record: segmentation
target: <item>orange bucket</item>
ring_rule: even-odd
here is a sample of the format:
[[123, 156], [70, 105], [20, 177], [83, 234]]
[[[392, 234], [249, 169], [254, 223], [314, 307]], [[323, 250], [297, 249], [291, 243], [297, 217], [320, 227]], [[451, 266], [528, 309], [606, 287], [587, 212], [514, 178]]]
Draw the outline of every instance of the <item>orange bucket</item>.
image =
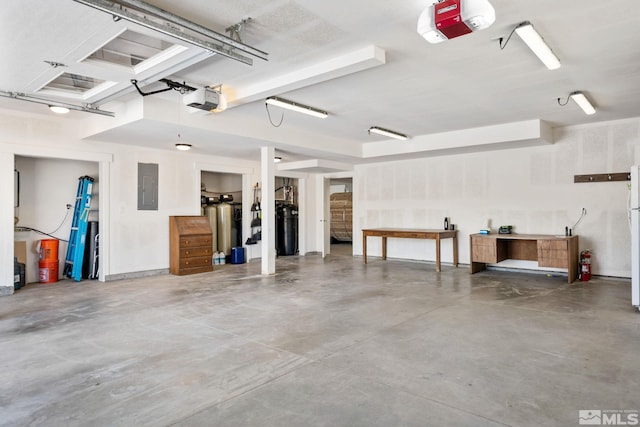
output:
[[39, 261], [39, 283], [53, 283], [58, 281], [59, 260], [53, 261]]
[[39, 242], [39, 261], [49, 262], [58, 261], [58, 253], [59, 241], [56, 239], [44, 239]]

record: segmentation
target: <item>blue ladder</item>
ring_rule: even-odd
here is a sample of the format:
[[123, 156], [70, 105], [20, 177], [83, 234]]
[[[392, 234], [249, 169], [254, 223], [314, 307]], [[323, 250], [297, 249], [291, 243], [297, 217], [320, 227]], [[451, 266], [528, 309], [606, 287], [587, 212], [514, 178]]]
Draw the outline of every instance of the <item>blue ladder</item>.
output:
[[88, 218], [92, 195], [92, 188], [94, 179], [88, 176], [83, 176], [79, 178], [79, 182], [74, 210], [73, 218], [64, 267], [64, 275], [69, 278], [73, 278], [76, 281], [80, 281], [82, 277], [82, 267], [84, 255]]

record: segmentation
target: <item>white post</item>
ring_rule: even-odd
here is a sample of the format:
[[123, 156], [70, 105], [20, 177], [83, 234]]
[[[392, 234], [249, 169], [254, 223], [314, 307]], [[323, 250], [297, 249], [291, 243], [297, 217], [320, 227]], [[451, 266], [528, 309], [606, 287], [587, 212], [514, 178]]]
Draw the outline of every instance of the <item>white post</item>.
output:
[[275, 274], [275, 258], [276, 254], [275, 247], [275, 166], [274, 159], [275, 151], [273, 147], [261, 147], [261, 179], [262, 183], [261, 196], [261, 207], [262, 211], [261, 230], [262, 236], [261, 247], [262, 253], [261, 260], [262, 274], [265, 275]]

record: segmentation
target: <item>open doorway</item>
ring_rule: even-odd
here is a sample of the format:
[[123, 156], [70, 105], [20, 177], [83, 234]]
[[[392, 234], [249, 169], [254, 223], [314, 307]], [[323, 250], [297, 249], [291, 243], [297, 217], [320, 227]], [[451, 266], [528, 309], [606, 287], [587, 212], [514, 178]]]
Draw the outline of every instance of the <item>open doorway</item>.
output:
[[243, 178], [241, 174], [201, 171], [201, 214], [208, 217], [212, 232], [212, 246], [213, 253], [222, 252], [225, 258], [225, 262], [231, 262], [231, 248], [243, 246], [243, 213], [242, 209], [243, 191]]
[[[24, 278], [20, 278], [21, 284], [13, 288], [17, 290], [28, 284], [39, 283], [51, 284], [65, 278], [65, 261], [68, 254], [68, 243], [74, 218], [85, 221], [87, 225], [83, 249], [78, 258], [74, 256], [74, 260], [82, 261], [82, 270], [78, 277], [82, 279], [98, 279], [102, 262], [98, 253], [101, 240], [99, 228], [99, 162], [65, 159], [19, 156], [15, 158], [14, 219], [14, 254], [16, 262], [24, 266]], [[79, 180], [86, 177], [92, 179], [89, 204], [82, 204], [84, 210], [74, 216], [77, 201]]]
[[353, 216], [353, 204], [352, 177], [346, 178], [330, 178], [330, 193], [329, 197], [330, 203], [330, 240], [331, 246], [330, 253], [334, 255], [343, 255], [352, 256]]

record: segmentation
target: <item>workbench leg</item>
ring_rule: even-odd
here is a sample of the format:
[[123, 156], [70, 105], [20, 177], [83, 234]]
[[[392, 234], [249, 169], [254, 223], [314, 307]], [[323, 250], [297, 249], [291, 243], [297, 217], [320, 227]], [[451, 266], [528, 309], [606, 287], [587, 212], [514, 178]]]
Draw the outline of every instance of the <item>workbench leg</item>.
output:
[[363, 233], [363, 263], [366, 264], [367, 264], [367, 235]]
[[382, 259], [385, 260], [386, 260], [387, 254], [387, 237], [382, 237]]
[[436, 271], [439, 272], [441, 271], [441, 262], [440, 255], [441, 245], [440, 238], [438, 235], [436, 238]]
[[454, 266], [457, 267], [458, 267], [458, 251], [457, 238], [454, 234], [453, 241], [453, 258]]

